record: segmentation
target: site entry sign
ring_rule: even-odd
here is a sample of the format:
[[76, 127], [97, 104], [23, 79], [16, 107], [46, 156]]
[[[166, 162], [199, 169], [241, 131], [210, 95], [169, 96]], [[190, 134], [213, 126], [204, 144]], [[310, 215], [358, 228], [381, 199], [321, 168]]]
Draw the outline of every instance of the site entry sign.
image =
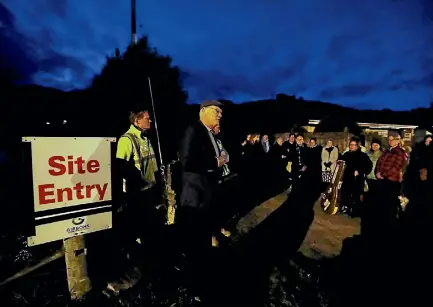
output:
[[112, 162], [115, 138], [84, 137], [80, 138], [68, 137], [26, 137], [21, 139], [25, 143], [31, 143], [31, 173], [33, 189], [33, 201], [35, 217], [35, 235], [28, 239], [29, 245], [36, 245], [110, 228], [112, 227]]

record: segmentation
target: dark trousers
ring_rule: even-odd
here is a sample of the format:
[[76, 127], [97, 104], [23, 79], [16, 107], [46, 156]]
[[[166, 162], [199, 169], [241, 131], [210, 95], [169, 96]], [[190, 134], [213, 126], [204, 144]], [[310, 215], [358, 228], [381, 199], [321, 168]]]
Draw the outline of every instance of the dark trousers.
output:
[[186, 265], [185, 276], [187, 285], [194, 295], [202, 295], [207, 286], [207, 281], [209, 276], [208, 267], [208, 261], [212, 247], [211, 243], [211, 239], [214, 229], [213, 223], [210, 220], [210, 215], [208, 210], [188, 207], [180, 207], [177, 213], [177, 225], [179, 232], [181, 241], [180, 246], [181, 251], [186, 255]]
[[155, 189], [150, 189], [134, 194], [127, 195], [126, 200], [126, 205], [122, 213], [121, 211], [119, 221], [123, 239], [125, 240], [134, 241], [138, 238], [142, 241], [142, 244], [149, 244], [157, 242], [157, 238], [165, 222], [163, 214], [159, 214], [156, 209], [156, 205], [161, 202], [161, 196], [159, 190]]
[[357, 178], [344, 179], [341, 190], [342, 200], [342, 205], [350, 210], [352, 215], [359, 215], [361, 208], [361, 195], [363, 194], [364, 186], [364, 178], [358, 175]]
[[240, 187], [241, 182], [239, 176], [233, 176], [228, 178], [224, 178], [218, 186], [218, 187], [213, 194], [213, 200], [211, 216], [212, 221], [213, 225], [213, 229], [214, 233], [219, 233], [220, 229], [225, 227], [229, 225], [232, 219], [238, 212], [238, 207], [240, 202], [242, 202], [244, 196], [241, 192]]
[[[164, 225], [164, 216], [157, 211], [155, 207], [159, 199], [158, 191], [150, 189], [145, 191], [133, 194], [124, 195], [122, 210], [114, 213], [113, 220], [112, 251], [112, 266], [114, 279], [123, 275], [132, 262], [135, 265], [148, 267], [152, 267], [153, 260], [158, 258], [159, 247], [162, 239], [162, 229]], [[126, 254], [129, 254], [130, 259], [126, 261]], [[141, 243], [136, 242], [138, 238]]]
[[373, 190], [369, 191], [369, 202], [368, 206], [371, 207], [369, 216], [371, 225], [376, 236], [380, 237], [381, 234], [385, 236], [391, 235], [394, 236], [397, 224], [397, 216], [400, 206], [400, 201], [398, 197], [401, 191], [401, 183], [392, 181], [385, 179], [377, 180], [377, 181], [373, 186]]
[[374, 236], [375, 232], [375, 227], [377, 227], [378, 221], [377, 208], [376, 204], [380, 187], [378, 180], [367, 179], [368, 191], [365, 196], [362, 210], [361, 221], [361, 231], [362, 235], [369, 236], [369, 235]]
[[301, 183], [299, 182], [303, 182], [302, 177], [304, 176], [304, 172], [302, 171], [300, 166], [299, 166], [294, 163], [292, 166], [292, 173], [291, 171], [292, 179], [292, 189], [296, 187]]
[[383, 222], [391, 225], [395, 223], [400, 205], [400, 201], [398, 198], [401, 192], [401, 182], [395, 182], [385, 179], [381, 180], [378, 180], [378, 192], [380, 203], [378, 203], [378, 213], [383, 221]]

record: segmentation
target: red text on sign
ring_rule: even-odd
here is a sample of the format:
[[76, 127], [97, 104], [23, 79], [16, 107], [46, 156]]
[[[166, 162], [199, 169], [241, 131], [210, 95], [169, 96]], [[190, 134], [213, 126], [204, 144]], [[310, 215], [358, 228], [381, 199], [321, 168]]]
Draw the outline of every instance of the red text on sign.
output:
[[78, 181], [72, 188], [68, 187], [64, 188], [55, 188], [55, 184], [44, 184], [38, 185], [39, 204], [41, 205], [50, 204], [54, 203], [59, 202], [71, 201], [75, 199], [79, 200], [86, 199], [90, 199], [96, 196], [100, 202], [103, 200], [107, 191], [108, 183], [102, 184], [97, 184], [83, 185]]
[[48, 163], [51, 168], [48, 172], [53, 176], [60, 176], [66, 174], [66, 173], [70, 175], [77, 173], [80, 174], [85, 174], [86, 172], [91, 173], [97, 173], [100, 169], [100, 165], [99, 161], [95, 160], [90, 160], [86, 161], [80, 156], [75, 159], [72, 155], [68, 155], [66, 159], [64, 156], [53, 156], [49, 158]]

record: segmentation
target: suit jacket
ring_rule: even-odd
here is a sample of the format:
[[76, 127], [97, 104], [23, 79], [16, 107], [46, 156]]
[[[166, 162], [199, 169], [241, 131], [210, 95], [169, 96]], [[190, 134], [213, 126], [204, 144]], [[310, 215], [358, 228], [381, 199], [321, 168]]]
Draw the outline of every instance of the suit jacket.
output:
[[186, 129], [179, 151], [179, 156], [182, 167], [182, 189], [180, 205], [184, 207], [190, 207], [204, 209], [209, 209], [212, 198], [212, 193], [221, 177], [221, 170], [218, 166], [218, 162], [215, 150], [208, 131], [206, 127], [199, 121]]
[[308, 166], [310, 170], [309, 169], [310, 173], [312, 171], [317, 174], [317, 173], [321, 174], [322, 170], [322, 149], [323, 149], [321, 145], [317, 145], [313, 148], [309, 147], [307, 149], [307, 154], [309, 155], [308, 160], [309, 160], [309, 164]]
[[289, 152], [289, 160], [293, 163], [292, 167], [292, 171], [297, 172], [304, 166], [306, 166], [309, 172], [310, 171], [309, 169], [311, 157], [309, 150], [309, 149], [304, 143], [302, 147], [301, 145], [298, 153], [298, 149], [299, 145], [295, 145], [293, 149]]

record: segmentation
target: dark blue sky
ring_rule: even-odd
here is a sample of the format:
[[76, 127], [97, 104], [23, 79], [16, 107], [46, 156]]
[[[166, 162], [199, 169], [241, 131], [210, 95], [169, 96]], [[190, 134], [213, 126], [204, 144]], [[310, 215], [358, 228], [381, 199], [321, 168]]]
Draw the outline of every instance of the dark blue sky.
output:
[[[302, 96], [307, 100], [322, 100], [359, 108], [390, 108], [395, 110], [426, 106], [433, 100], [433, 0], [187, 0], [137, 0], [137, 21], [139, 34], [148, 34], [151, 42], [161, 53], [169, 54], [186, 74], [184, 84], [189, 93], [189, 102], [197, 102], [207, 98], [225, 98], [236, 102], [272, 98], [278, 93]], [[0, 26], [2, 63], [18, 71], [20, 80], [67, 90], [87, 86], [95, 73], [101, 70], [107, 54], [112, 54], [116, 46], [123, 50], [130, 41], [129, 0], [2, 0], [0, 6]]]

